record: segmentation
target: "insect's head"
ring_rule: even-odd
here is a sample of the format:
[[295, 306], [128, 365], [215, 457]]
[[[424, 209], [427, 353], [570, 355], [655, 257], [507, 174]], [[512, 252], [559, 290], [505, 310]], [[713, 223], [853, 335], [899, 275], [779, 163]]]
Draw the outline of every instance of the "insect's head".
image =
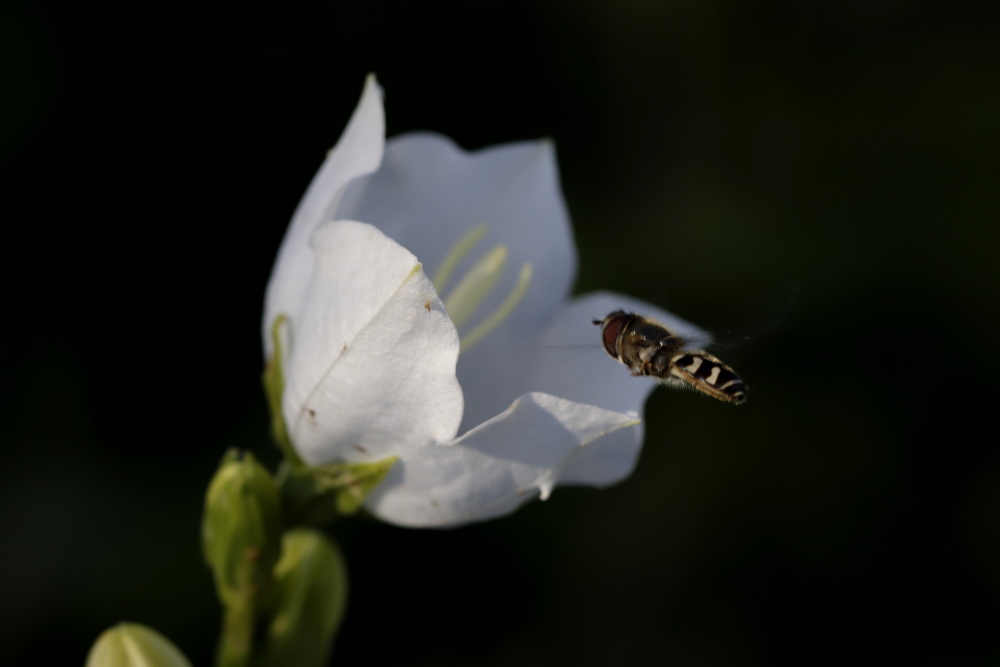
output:
[[623, 329], [635, 318], [634, 314], [625, 312], [624, 310], [616, 310], [607, 315], [604, 319], [600, 320], [596, 319], [592, 320], [594, 324], [602, 326], [602, 342], [607, 353], [612, 357], [616, 359], [620, 358], [618, 351], [618, 340]]

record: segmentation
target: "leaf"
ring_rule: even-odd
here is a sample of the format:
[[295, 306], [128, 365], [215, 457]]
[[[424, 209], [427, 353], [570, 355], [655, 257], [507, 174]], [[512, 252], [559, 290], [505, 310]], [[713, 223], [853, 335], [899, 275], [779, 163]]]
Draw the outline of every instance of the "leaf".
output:
[[279, 489], [282, 497], [287, 525], [312, 525], [326, 523], [338, 517], [353, 514], [359, 509], [367, 495], [383, 480], [397, 458], [390, 457], [376, 462], [331, 464], [313, 467], [289, 466], [279, 473]]

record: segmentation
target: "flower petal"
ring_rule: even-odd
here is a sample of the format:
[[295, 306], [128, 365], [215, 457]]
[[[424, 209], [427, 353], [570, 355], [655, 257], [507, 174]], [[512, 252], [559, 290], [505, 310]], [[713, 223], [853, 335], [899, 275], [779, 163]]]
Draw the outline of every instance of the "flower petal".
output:
[[[428, 446], [396, 464], [381, 485], [364, 502], [372, 512], [386, 521], [410, 527], [446, 527], [494, 518], [510, 513], [522, 504], [539, 496], [546, 497], [578, 459], [591, 459], [590, 447], [607, 434], [637, 423], [637, 417], [607, 411], [544, 394], [532, 393], [521, 397], [501, 414], [475, 428], [452, 444]], [[612, 454], [604, 448], [595, 455], [607, 458]], [[626, 452], [631, 458], [626, 462], [630, 471], [635, 452]], [[612, 461], [611, 468], [621, 470], [620, 462]], [[604, 484], [617, 480], [605, 479]]]
[[303, 291], [303, 302], [310, 306], [290, 315], [290, 347], [283, 410], [292, 442], [305, 461], [313, 464], [375, 460], [393, 455], [403, 456], [413, 447], [453, 438], [461, 420], [463, 397], [455, 373], [459, 344], [457, 333], [436, 293], [413, 254], [370, 225], [346, 220], [323, 224], [312, 237], [316, 270]]
[[507, 246], [509, 267], [469, 323], [470, 330], [495, 310], [516, 285], [519, 269], [525, 262], [534, 265], [532, 285], [509, 319], [470, 353], [490, 357], [489, 340], [510, 337], [518, 338], [535, 329], [568, 296], [576, 270], [576, 255], [567, 211], [559, 186], [554, 147], [550, 141], [510, 143], [473, 152], [463, 151], [448, 138], [431, 133], [415, 133], [394, 138], [387, 143], [384, 163], [374, 175], [350, 185], [341, 209], [342, 216], [371, 222], [416, 254], [432, 276], [453, 245], [479, 224], [488, 226], [487, 234], [458, 266], [455, 276], [459, 277], [488, 250], [500, 244]]
[[375, 171], [381, 162], [384, 149], [385, 124], [380, 89], [373, 75], [369, 74], [360, 100], [343, 134], [322, 165], [296, 210], [278, 253], [266, 294], [263, 327], [265, 353], [268, 358], [273, 352], [269, 331], [274, 319], [278, 314], [297, 312], [303, 303], [302, 285], [307, 282], [314, 268], [314, 259], [309, 244], [312, 235], [319, 225], [334, 218], [347, 184], [361, 176]]

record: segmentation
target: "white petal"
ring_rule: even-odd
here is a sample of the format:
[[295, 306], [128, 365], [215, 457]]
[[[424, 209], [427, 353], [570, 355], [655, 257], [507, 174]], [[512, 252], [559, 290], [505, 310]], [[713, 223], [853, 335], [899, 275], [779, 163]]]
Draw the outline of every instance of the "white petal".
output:
[[283, 410], [291, 438], [298, 452], [309, 463], [372, 460], [394, 455], [405, 456], [411, 448], [454, 437], [461, 419], [463, 398], [455, 373], [459, 343], [457, 333], [428, 279], [413, 255], [369, 224], [339, 220], [321, 225], [311, 241], [316, 258], [315, 274], [304, 290], [305, 309], [292, 315]]
[[470, 329], [494, 311], [515, 286], [520, 267], [527, 262], [534, 266], [532, 286], [510, 318], [470, 353], [490, 356], [489, 341], [511, 335], [518, 337], [533, 330], [568, 296], [576, 270], [575, 248], [565, 204], [559, 186], [554, 148], [550, 141], [523, 142], [500, 145], [470, 153], [460, 149], [449, 139], [439, 135], [422, 133], [400, 136], [388, 142], [382, 167], [370, 177], [351, 185], [341, 208], [344, 216], [370, 222], [415, 253], [431, 276], [453, 245], [475, 226], [487, 224], [489, 232], [458, 267], [455, 276], [460, 277], [479, 257], [499, 243], [508, 246], [508, 269], [468, 325]]
[[276, 315], [297, 312], [302, 305], [303, 287], [312, 272], [314, 259], [309, 244], [312, 234], [322, 223], [332, 220], [348, 183], [377, 169], [381, 161], [384, 148], [384, 115], [381, 99], [381, 91], [373, 75], [368, 75], [360, 101], [340, 139], [330, 152], [297, 208], [280, 248], [266, 293], [263, 329], [266, 356], [270, 357], [273, 351], [270, 336], [270, 328]]
[[[533, 393], [521, 397], [506, 411], [466, 434], [453, 444], [430, 446], [395, 464], [387, 477], [366, 500], [366, 506], [379, 517], [396, 524], [415, 527], [454, 526], [501, 516], [511, 512], [524, 503], [539, 496], [545, 497], [577, 460], [589, 460], [594, 456], [614, 459], [613, 453], [605, 449], [591, 455], [590, 448], [605, 435], [636, 423], [636, 417], [603, 410], [543, 394]], [[623, 467], [613, 459], [607, 469], [616, 472]], [[617, 481], [610, 475], [599, 483]]]

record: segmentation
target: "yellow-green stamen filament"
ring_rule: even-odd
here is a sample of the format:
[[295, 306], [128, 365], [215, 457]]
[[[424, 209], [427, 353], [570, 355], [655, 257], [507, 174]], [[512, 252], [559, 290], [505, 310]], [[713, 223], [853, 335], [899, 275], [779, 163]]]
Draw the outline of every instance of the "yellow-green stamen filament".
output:
[[521, 268], [516, 285], [498, 309], [492, 313], [489, 317], [460, 339], [461, 351], [465, 351], [487, 335], [507, 317], [521, 301], [530, 283], [534, 267], [529, 263], [525, 263]]
[[492, 289], [501, 276], [507, 258], [507, 247], [503, 245], [497, 245], [476, 262], [463, 277], [447, 297], [444, 302], [449, 314], [457, 328], [461, 327], [472, 315], [477, 307]]
[[[477, 243], [487, 235], [489, 228], [486, 224], [480, 224], [467, 232], [449, 251], [436, 272], [432, 281], [456, 328], [460, 329], [467, 324], [483, 301], [493, 289], [503, 273], [509, 249], [504, 245], [495, 246], [478, 259], [458, 282], [448, 295], [444, 297], [444, 290], [458, 267], [469, 254]], [[461, 350], [464, 351], [481, 340], [506, 319], [522, 300], [531, 281], [533, 269], [531, 263], [525, 263], [521, 268], [517, 281], [511, 292], [497, 310], [484, 319], [465, 335], [460, 335]]]
[[462, 237], [451, 249], [445, 257], [432, 280], [433, 284], [439, 295], [442, 293], [459, 263], [488, 232], [488, 226], [483, 224], [473, 228]]

